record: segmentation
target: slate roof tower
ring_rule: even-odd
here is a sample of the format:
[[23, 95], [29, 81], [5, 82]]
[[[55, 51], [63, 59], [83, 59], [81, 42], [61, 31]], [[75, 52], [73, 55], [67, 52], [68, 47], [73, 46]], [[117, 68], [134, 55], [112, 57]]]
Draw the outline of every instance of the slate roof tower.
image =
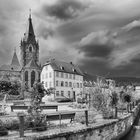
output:
[[22, 72], [23, 78], [22, 76], [23, 82], [24, 82], [29, 86], [27, 87], [32, 88], [35, 81], [38, 81], [36, 80], [40, 79], [40, 69], [41, 71], [39, 64], [39, 45], [37, 40], [36, 39], [33, 26], [32, 22], [31, 13], [29, 15], [27, 29], [22, 40], [21, 41], [20, 48], [21, 56], [21, 60]]

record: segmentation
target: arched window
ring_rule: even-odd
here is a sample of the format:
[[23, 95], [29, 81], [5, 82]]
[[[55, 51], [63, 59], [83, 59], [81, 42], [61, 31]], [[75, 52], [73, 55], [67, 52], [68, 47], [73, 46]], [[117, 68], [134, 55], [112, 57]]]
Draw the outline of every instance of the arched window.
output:
[[32, 47], [30, 45], [29, 50], [31, 53], [32, 51]]
[[28, 82], [28, 71], [25, 71], [25, 81]]
[[35, 71], [32, 71], [31, 74], [31, 86], [32, 88], [35, 81]]

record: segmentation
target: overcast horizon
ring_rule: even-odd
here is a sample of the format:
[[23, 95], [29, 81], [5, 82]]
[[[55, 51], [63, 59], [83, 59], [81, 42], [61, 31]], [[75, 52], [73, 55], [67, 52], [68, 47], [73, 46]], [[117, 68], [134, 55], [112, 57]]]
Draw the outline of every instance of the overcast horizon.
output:
[[19, 58], [19, 48], [20, 42], [26, 30], [29, 14], [29, 9], [32, 8], [32, 20], [35, 33], [36, 37], [39, 41], [40, 49], [40, 60], [42, 64], [49, 58], [53, 58], [69, 62], [71, 61], [76, 64], [80, 66], [83, 70], [94, 75], [100, 75], [104, 76], [108, 75], [115, 76], [140, 76], [140, 7], [140, 0], [120, 0], [116, 1], [112, 0], [47, 0], [26, 0], [22, 1], [16, 0], [0, 0], [0, 65], [5, 64], [9, 64], [11, 60], [15, 47]]

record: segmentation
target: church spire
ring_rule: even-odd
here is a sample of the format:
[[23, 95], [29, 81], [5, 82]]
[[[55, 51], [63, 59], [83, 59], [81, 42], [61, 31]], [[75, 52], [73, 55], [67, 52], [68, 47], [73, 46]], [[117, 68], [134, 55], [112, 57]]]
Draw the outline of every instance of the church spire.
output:
[[35, 36], [32, 22], [31, 14], [31, 10], [30, 8], [29, 12], [28, 25], [27, 30], [25, 34], [24, 40], [27, 41], [35, 41]]
[[20, 66], [18, 58], [16, 53], [16, 49], [14, 49], [14, 53], [11, 64], [12, 65]]

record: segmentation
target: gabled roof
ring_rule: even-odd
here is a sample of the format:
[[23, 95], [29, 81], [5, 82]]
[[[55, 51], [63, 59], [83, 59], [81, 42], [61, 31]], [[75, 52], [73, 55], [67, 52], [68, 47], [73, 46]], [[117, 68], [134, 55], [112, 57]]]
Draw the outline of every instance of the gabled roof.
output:
[[60, 61], [53, 59], [51, 60], [44, 65], [46, 65], [50, 64], [55, 71], [57, 71], [69, 73], [81, 75], [83, 75], [82, 71], [80, 69], [77, 65], [75, 65], [71, 62], [69, 63], [61, 61]]
[[11, 65], [20, 66], [19, 61], [15, 50], [12, 60]]
[[85, 72], [84, 75], [84, 81], [91, 82], [96, 81], [97, 80], [97, 76], [93, 75], [90, 74]]
[[24, 67], [29, 68], [40, 68], [38, 64], [32, 59], [28, 62], [30, 63], [26, 63], [28, 64]]

